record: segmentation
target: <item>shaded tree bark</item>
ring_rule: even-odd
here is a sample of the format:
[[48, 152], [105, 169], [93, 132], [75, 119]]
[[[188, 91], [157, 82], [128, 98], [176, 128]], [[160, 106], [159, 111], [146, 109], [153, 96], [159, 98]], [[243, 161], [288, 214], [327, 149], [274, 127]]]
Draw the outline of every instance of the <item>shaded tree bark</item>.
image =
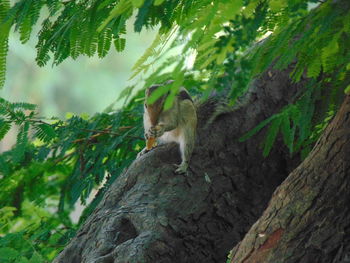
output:
[[260, 262], [269, 263], [284, 262], [293, 263], [323, 263], [350, 262], [350, 96], [347, 96], [341, 108], [312, 151], [299, 167], [295, 169], [274, 193], [268, 207], [258, 221], [254, 224], [241, 243], [233, 249], [231, 262], [238, 263], [256, 263]]
[[289, 79], [289, 70], [282, 72], [268, 72], [256, 81], [236, 110], [220, 114], [208, 125], [207, 118], [215, 113], [215, 104], [211, 101], [201, 106], [198, 111], [199, 120], [197, 142], [190, 166], [190, 171], [187, 176], [174, 174], [174, 163], [180, 163], [180, 158], [177, 145], [170, 144], [158, 147], [134, 162], [113, 184], [101, 202], [68, 245], [54, 261], [63, 263], [92, 262], [153, 262], [225, 262], [229, 250], [239, 241], [262, 213], [275, 188], [281, 183], [295, 165], [289, 158], [281, 142], [277, 142], [268, 158], [263, 158], [259, 144], [264, 139], [265, 131], [261, 131], [252, 139], [239, 144], [237, 139], [268, 117], [277, 112], [295, 98], [299, 86], [303, 86], [303, 82], [292, 84]]

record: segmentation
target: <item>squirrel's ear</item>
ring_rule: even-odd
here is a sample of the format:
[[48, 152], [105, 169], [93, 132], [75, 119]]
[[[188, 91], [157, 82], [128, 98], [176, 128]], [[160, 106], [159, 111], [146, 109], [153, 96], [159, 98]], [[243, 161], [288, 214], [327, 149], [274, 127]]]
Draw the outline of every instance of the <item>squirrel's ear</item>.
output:
[[157, 84], [151, 86], [147, 88], [146, 89], [146, 96], [150, 96], [154, 91], [158, 89], [161, 85]]

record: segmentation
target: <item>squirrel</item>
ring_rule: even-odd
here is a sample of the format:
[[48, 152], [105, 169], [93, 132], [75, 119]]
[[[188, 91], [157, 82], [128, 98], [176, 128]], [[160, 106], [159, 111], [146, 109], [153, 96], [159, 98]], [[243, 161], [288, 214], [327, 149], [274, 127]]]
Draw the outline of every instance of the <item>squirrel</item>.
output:
[[[175, 142], [179, 144], [180, 151], [182, 160], [175, 171], [175, 173], [184, 173], [187, 171], [190, 159], [194, 148], [197, 125], [197, 117], [196, 108], [192, 99], [187, 90], [182, 87], [179, 91], [175, 98], [172, 106], [170, 109], [164, 110], [164, 103], [170, 92], [162, 96], [152, 104], [148, 104], [147, 100], [155, 90], [156, 90], [163, 85], [154, 85], [146, 89], [145, 95], [144, 112], [143, 119], [146, 143], [146, 147], [136, 156], [139, 157], [146, 153], [153, 148], [154, 140], [161, 144], [172, 142]], [[172, 82], [168, 82], [165, 84], [169, 84]]]

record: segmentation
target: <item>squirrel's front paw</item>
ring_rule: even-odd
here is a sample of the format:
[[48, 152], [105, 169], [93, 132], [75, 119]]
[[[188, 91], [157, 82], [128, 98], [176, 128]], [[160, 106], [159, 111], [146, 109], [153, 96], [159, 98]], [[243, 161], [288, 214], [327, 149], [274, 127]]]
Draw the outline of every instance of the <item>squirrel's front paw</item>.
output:
[[160, 125], [158, 125], [150, 127], [147, 133], [148, 137], [151, 137], [156, 138], [161, 137], [164, 133], [164, 126]]
[[184, 162], [179, 165], [174, 165], [178, 168], [175, 170], [175, 173], [180, 174], [186, 173], [188, 168], [188, 163]]

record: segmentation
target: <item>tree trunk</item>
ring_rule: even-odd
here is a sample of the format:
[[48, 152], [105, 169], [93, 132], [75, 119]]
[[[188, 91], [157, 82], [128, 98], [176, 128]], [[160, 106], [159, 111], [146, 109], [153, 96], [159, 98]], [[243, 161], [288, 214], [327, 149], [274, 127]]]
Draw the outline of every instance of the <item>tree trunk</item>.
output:
[[274, 72], [270, 71], [257, 80], [236, 110], [220, 114], [211, 122], [207, 122], [208, 116], [216, 116], [214, 103], [210, 101], [199, 108], [198, 113], [199, 118], [197, 142], [187, 175], [175, 175], [173, 164], [181, 162], [177, 145], [170, 144], [158, 147], [134, 162], [113, 184], [98, 206], [68, 245], [55, 260], [56, 263], [101, 262], [131, 263], [150, 262], [225, 262], [229, 251], [240, 240], [262, 213], [275, 188], [283, 181], [295, 165], [288, 158], [288, 153], [279, 141], [267, 158], [263, 158], [260, 144], [264, 139], [265, 131], [259, 132], [253, 139], [240, 143], [237, 139], [268, 117], [277, 112], [295, 98], [297, 89], [304, 83], [292, 84], [289, 79], [290, 70], [282, 72]]
[[283, 183], [274, 193], [268, 207], [260, 218], [250, 230], [241, 243], [233, 249], [231, 262], [238, 263], [281, 263], [285, 262], [292, 263], [323, 263], [350, 262], [350, 96], [347, 96], [340, 110], [315, 146], [313, 150], [301, 165], [293, 171]]

